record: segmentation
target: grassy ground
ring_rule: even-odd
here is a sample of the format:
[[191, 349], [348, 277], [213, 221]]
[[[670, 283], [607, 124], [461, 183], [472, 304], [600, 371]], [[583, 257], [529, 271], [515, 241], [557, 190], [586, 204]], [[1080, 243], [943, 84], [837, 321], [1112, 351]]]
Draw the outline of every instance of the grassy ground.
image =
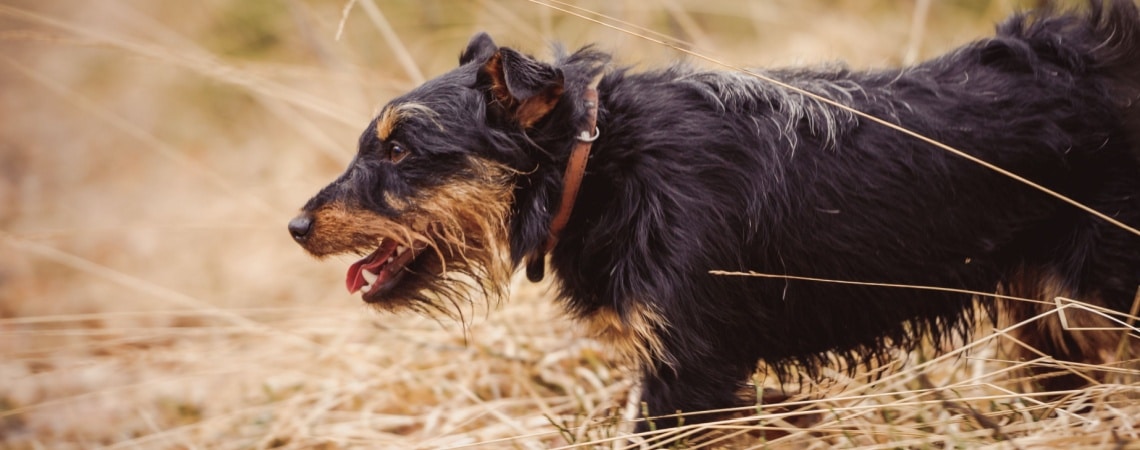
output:
[[[467, 325], [375, 313], [342, 291], [341, 277], [348, 260], [313, 261], [291, 242], [283, 226], [304, 200], [342, 170], [366, 121], [389, 98], [452, 66], [468, 35], [486, 29], [502, 43], [541, 54], [555, 38], [572, 46], [598, 41], [627, 64], [652, 65], [680, 58], [675, 51], [557, 9], [566, 9], [630, 29], [641, 27], [681, 39], [703, 54], [741, 65], [801, 64], [843, 59], [858, 67], [887, 65], [929, 56], [989, 32], [992, 22], [1015, 8], [1013, 1], [938, 1], [916, 29], [914, 1], [835, 0], [744, 2], [710, 0], [588, 1], [579, 9], [516, 0], [412, 1], [209, 0], [194, 2], [8, 0], [0, 3], [0, 261], [0, 448], [544, 448], [570, 446], [626, 448], [636, 392], [630, 373], [560, 316], [543, 287], [518, 282], [512, 300], [492, 310], [472, 308]], [[922, 353], [904, 354], [876, 382], [833, 374], [816, 387], [806, 415], [788, 407], [756, 407], [753, 420], [718, 424], [737, 446], [885, 448], [907, 447], [1140, 448], [1137, 385], [1107, 384], [1069, 393], [1064, 398], [1018, 395], [985, 330], [967, 352], [932, 361]], [[648, 446], [693, 445], [688, 429], [642, 437]]]

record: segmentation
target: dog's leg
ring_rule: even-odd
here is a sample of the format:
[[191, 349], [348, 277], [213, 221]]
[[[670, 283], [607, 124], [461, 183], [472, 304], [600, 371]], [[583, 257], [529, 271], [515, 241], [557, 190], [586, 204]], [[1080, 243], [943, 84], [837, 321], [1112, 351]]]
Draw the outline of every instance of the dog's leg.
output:
[[[683, 331], [684, 322], [668, 319], [644, 302], [630, 302], [622, 314], [611, 308], [600, 308], [580, 318], [588, 334], [602, 342], [619, 357], [639, 366], [643, 374], [642, 393], [642, 412], [645, 417], [637, 426], [638, 432], [673, 427], [683, 423], [708, 422], [725, 414], [699, 414], [704, 411], [741, 405], [741, 400], [738, 394], [756, 367], [756, 360], [735, 361], [715, 352], [691, 350], [696, 346], [704, 348], [726, 348], [712, 342], [696, 344], [692, 341], [696, 336], [709, 337], [705, 331]], [[725, 333], [724, 336], [743, 336], [747, 333]]]
[[[739, 348], [740, 343], [732, 340], [750, 334], [744, 330], [722, 330], [718, 333], [711, 333], [706, 329], [691, 329], [695, 322], [665, 315], [647, 302], [629, 301], [621, 313], [610, 307], [599, 308], [579, 318], [587, 333], [602, 342], [618, 356], [640, 367], [642, 374], [642, 420], [636, 426], [638, 432], [675, 427], [679, 425], [711, 421], [733, 414], [722, 409], [749, 404], [739, 393], [748, 391], [748, 382], [756, 367], [757, 359], [746, 352], [727, 352], [710, 350]], [[711, 410], [722, 410], [718, 412], [704, 413]]]
[[[1135, 381], [1140, 355], [1140, 339], [1128, 317], [1115, 313], [1130, 313], [1135, 307], [1137, 289], [1140, 285], [1140, 237], [1106, 223], [1083, 217], [1072, 220], [1075, 227], [1055, 239], [1041, 239], [1037, 242], [1058, 242], [1047, 254], [1048, 260], [1021, 264], [1008, 273], [999, 291], [1008, 295], [1033, 300], [1039, 303], [1014, 300], [999, 300], [999, 326], [1005, 328], [1042, 314], [1052, 313], [1011, 331], [1007, 347], [1014, 359], [1029, 360], [1047, 356], [1059, 361], [1068, 361], [1104, 367], [1096, 370], [1079, 370], [1073, 366], [1059, 367], [1047, 363], [1030, 371], [1042, 387], [1052, 390], [1072, 389], [1094, 382], [1129, 382], [1128, 372]], [[1138, 219], [1132, 211], [1140, 211], [1140, 183], [1134, 179], [1122, 178], [1099, 187], [1110, 187], [1088, 203], [1096, 209], [1104, 211], [1120, 211], [1121, 219], [1135, 223]]]
[[[1076, 291], [1065, 288], [1064, 282], [1054, 274], [1037, 269], [1023, 268], [1002, 290], [1013, 296], [1042, 301], [1042, 303], [1031, 303], [1014, 300], [1001, 300], [999, 326], [1005, 328], [1045, 313], [1053, 313], [1010, 331], [1010, 340], [1004, 347], [1013, 359], [1030, 360], [1045, 356], [1060, 362], [1062, 368], [1047, 362], [1030, 369], [1029, 374], [1035, 377], [1033, 382], [1048, 390], [1062, 390], [1075, 389], [1093, 382], [1129, 381], [1117, 376], [1137, 369], [1136, 358], [1140, 357], [1140, 339], [1123, 324], [1129, 322], [1128, 318], [1115, 315], [1110, 315], [1120, 322], [1109, 319], [1110, 314], [1092, 308], [1111, 308], [1115, 302], [1107, 302], [1101, 294]], [[1064, 362], [1101, 366], [1100, 370], [1083, 370]]]
[[[1077, 300], [1099, 306], [1103, 303], [1100, 299], [1079, 295], [1056, 270], [1040, 267], [1020, 267], [1003, 285], [1002, 294], [1041, 302], [1034, 303], [1018, 300], [999, 300], [999, 327], [1004, 329], [1053, 310], [1057, 307], [1056, 298], [1068, 307], [1008, 331], [1009, 340], [1002, 346], [1013, 360], [1031, 360], [1046, 356], [1057, 360], [1099, 364], [1105, 362], [1112, 347], [1110, 333], [1103, 331], [1086, 331], [1085, 328], [1104, 328], [1112, 325], [1102, 317], [1074, 306], [1070, 300]], [[1034, 376], [1034, 382], [1049, 390], [1075, 389], [1094, 379], [1088, 374], [1067, 371], [1047, 362], [1029, 369], [1028, 374]]]
[[642, 401], [646, 415], [636, 428], [637, 432], [674, 427], [681, 425], [713, 421], [731, 415], [731, 411], [723, 410], [735, 406], [745, 406], [739, 394], [744, 389], [748, 379], [755, 369], [755, 362], [745, 363], [730, 361], [708, 355], [679, 355], [673, 365], [660, 364], [646, 371], [643, 380]]

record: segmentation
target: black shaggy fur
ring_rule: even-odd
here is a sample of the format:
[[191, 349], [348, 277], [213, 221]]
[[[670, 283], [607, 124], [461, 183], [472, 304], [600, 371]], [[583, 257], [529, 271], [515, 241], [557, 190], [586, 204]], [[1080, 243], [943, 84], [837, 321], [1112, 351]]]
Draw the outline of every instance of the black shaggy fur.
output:
[[[581, 94], [595, 80], [600, 97], [599, 130], [573, 215], [549, 259], [564, 308], [584, 322], [615, 316], [607, 332], [640, 357], [645, 402], [652, 416], [736, 406], [759, 360], [783, 373], [795, 369], [811, 375], [836, 360], [854, 365], [883, 358], [893, 348], [913, 348], [923, 339], [966, 335], [974, 321], [971, 295], [954, 293], [791, 280], [716, 276], [710, 270], [747, 271], [831, 279], [941, 287], [1029, 296], [1051, 303], [1058, 294], [1126, 313], [1140, 282], [1140, 237], [1003, 175], [851, 113], [745, 74], [707, 71], [680, 66], [640, 73], [608, 67], [609, 56], [591, 47], [561, 56], [549, 65], [495, 44], [485, 35], [477, 35], [462, 54], [459, 67], [392, 101], [390, 107], [416, 103], [431, 111], [401, 120], [388, 135], [378, 136], [378, 118], [362, 136], [360, 152], [347, 173], [312, 200], [289, 228], [303, 245], [321, 229], [312, 214], [333, 202], [391, 218], [422, 201], [421, 193], [480, 176], [474, 160], [509, 168], [510, 202], [503, 225], [513, 268], [541, 251], [561, 193], [563, 169], [586, 116]], [[1134, 227], [1140, 226], [1140, 16], [1131, 0], [1093, 1], [1084, 13], [1041, 11], [1015, 15], [999, 26], [997, 34], [918, 65], [899, 69], [852, 71], [844, 68], [771, 70], [760, 73], [924, 135], [1015, 173]], [[1122, 338], [1119, 331], [1100, 337], [1041, 328], [1040, 345], [1055, 357], [1105, 364], [1114, 349], [1096, 347]], [[1012, 320], [1022, 320], [1045, 310], [1011, 306]], [[321, 254], [358, 248], [321, 249]]]

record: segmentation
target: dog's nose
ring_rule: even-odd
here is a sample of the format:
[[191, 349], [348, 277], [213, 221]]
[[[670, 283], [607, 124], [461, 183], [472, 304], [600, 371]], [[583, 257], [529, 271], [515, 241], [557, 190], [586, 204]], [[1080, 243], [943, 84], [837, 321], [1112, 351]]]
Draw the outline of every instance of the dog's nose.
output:
[[303, 214], [291, 220], [288, 224], [289, 231], [295, 241], [302, 242], [307, 239], [312, 230], [313, 224], [313, 219], [307, 214]]

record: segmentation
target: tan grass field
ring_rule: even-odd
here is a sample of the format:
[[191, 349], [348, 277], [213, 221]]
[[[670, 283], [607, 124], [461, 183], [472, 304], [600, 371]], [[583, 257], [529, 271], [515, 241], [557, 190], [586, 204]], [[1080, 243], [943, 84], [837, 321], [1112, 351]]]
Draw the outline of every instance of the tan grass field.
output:
[[[376, 313], [343, 291], [344, 258], [318, 262], [290, 240], [284, 225], [306, 199], [347, 165], [360, 130], [387, 99], [452, 66], [470, 34], [489, 30], [499, 43], [543, 55], [555, 39], [572, 47], [596, 41], [623, 63], [646, 67], [678, 59], [714, 65], [603, 24], [670, 35], [701, 54], [735, 65], [809, 64], [844, 59], [856, 67], [885, 66], [934, 55], [992, 31], [992, 23], [1024, 3], [1010, 0], [933, 0], [928, 15], [916, 14], [915, 0], [867, 0], [598, 0], [566, 4], [521, 0], [206, 0], [201, 2], [0, 0], [0, 420], [0, 449], [522, 448], [755, 447], [792, 448], [1140, 448], [1140, 387], [1135, 380], [1049, 396], [1024, 394], [994, 345], [1001, 338], [984, 329], [945, 358], [900, 353], [898, 364], [882, 368], [877, 381], [835, 373], [808, 389], [816, 394], [800, 403], [809, 413], [758, 404], [749, 420], [718, 422], [725, 440], [698, 445], [690, 428], [629, 437], [636, 410], [633, 375], [558, 313], [545, 288], [518, 281], [511, 300], [494, 308], [471, 306], [464, 323]], [[779, 387], [758, 372], [758, 385]]]

